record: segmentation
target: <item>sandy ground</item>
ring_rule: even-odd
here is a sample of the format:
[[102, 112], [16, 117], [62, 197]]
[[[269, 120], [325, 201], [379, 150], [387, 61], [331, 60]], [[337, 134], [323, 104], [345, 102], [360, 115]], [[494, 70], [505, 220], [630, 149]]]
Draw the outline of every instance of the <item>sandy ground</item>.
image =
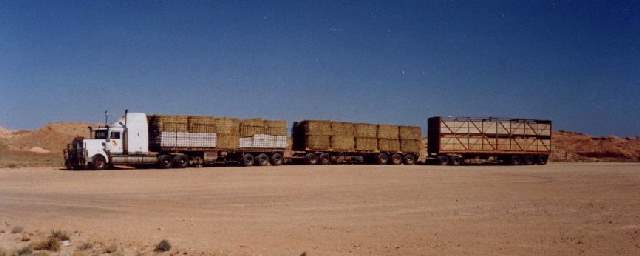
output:
[[28, 232], [45, 233], [52, 229], [63, 229], [73, 233], [72, 241], [117, 241], [128, 253], [148, 250], [164, 237], [174, 245], [172, 253], [231, 255], [333, 255], [640, 255], [640, 164], [601, 164], [551, 164], [547, 166], [480, 166], [464, 167], [430, 166], [299, 166], [236, 168], [221, 167], [174, 170], [155, 170], [65, 171], [52, 168], [0, 169], [0, 219], [1, 223], [0, 244], [6, 248], [20, 244], [19, 234], [9, 232], [13, 226], [20, 225]]

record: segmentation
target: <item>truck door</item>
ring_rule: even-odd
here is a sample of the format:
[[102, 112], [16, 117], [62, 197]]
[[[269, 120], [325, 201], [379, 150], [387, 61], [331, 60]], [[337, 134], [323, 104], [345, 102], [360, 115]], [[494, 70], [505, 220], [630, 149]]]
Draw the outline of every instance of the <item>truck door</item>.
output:
[[109, 139], [106, 144], [106, 148], [113, 154], [122, 154], [123, 152], [123, 147], [122, 132], [120, 131], [114, 130], [109, 132]]

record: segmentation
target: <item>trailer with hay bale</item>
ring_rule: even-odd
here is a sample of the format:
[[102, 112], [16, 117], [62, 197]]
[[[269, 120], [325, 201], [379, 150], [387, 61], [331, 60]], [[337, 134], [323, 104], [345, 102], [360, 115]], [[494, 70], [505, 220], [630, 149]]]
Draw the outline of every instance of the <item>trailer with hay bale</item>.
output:
[[428, 162], [446, 165], [457, 165], [475, 163], [491, 163], [517, 165], [546, 164], [551, 152], [552, 123], [548, 120], [509, 118], [479, 117], [444, 117], [436, 116], [428, 119]]
[[421, 131], [420, 127], [410, 126], [402, 126], [381, 124], [356, 123], [325, 120], [305, 120], [298, 122], [294, 122], [292, 129], [292, 137], [293, 141], [292, 148], [292, 160], [309, 164], [319, 164], [323, 165], [330, 164], [355, 163], [390, 164], [415, 164], [420, 155]]
[[65, 151], [65, 164], [70, 169], [90, 168], [101, 169], [116, 165], [138, 166], [143, 165], [155, 165], [161, 168], [183, 168], [191, 166], [198, 166], [235, 163], [248, 166], [282, 165], [285, 160], [284, 155], [288, 144], [287, 129], [287, 122], [283, 120], [243, 119], [224, 117], [183, 115], [147, 115], [143, 113], [130, 113], [126, 110], [123, 118], [111, 126], [105, 125], [92, 131], [92, 138], [72, 142]]

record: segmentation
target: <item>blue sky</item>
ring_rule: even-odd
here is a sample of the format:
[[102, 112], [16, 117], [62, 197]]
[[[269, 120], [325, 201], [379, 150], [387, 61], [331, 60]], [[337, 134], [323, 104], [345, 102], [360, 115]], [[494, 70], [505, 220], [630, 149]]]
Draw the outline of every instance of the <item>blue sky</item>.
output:
[[499, 116], [553, 119], [556, 129], [576, 130], [598, 135], [640, 135], [640, 1], [239, 1], [0, 1], [0, 126], [15, 128], [35, 128], [52, 121], [100, 121], [105, 108], [118, 115], [124, 110], [154, 113], [174, 113], [276, 118], [292, 121], [304, 119], [323, 119], [425, 125], [425, 118], [436, 115]]

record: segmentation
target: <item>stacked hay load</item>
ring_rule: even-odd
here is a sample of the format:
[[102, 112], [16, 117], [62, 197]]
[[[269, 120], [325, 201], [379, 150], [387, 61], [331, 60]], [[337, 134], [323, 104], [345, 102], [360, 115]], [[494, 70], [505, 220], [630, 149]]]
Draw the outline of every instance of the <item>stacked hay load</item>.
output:
[[381, 151], [400, 151], [399, 127], [394, 125], [387, 125], [381, 124], [377, 126], [378, 149]]
[[355, 149], [359, 151], [374, 151], [378, 149], [377, 129], [377, 125], [373, 124], [359, 123], [354, 124], [355, 140]]
[[400, 150], [406, 153], [419, 153], [422, 147], [421, 144], [422, 143], [421, 139], [421, 128], [413, 126], [400, 126], [399, 128]]
[[331, 138], [332, 132], [331, 125], [331, 121], [319, 120], [306, 120], [294, 123], [294, 126], [292, 131], [292, 135], [294, 139], [294, 143], [293, 148], [296, 150], [328, 150], [331, 146]]
[[239, 147], [240, 129], [240, 120], [235, 118], [221, 117], [223, 118], [215, 118], [215, 127], [218, 139], [217, 147], [224, 149], [235, 149]]
[[163, 115], [150, 115], [148, 118], [149, 125], [148, 130], [150, 138], [150, 147], [157, 149], [161, 147], [177, 147], [180, 145], [187, 144], [184, 136], [188, 131], [188, 116]]
[[354, 131], [354, 127], [352, 123], [344, 122], [331, 122], [331, 134], [330, 139], [331, 149], [335, 150], [346, 151], [353, 151], [355, 148]]
[[287, 147], [287, 132], [286, 121], [282, 120], [267, 120], [255, 118], [253, 119], [245, 119], [240, 122], [240, 134], [241, 138], [239, 139], [240, 147], [261, 148], [283, 148]]

